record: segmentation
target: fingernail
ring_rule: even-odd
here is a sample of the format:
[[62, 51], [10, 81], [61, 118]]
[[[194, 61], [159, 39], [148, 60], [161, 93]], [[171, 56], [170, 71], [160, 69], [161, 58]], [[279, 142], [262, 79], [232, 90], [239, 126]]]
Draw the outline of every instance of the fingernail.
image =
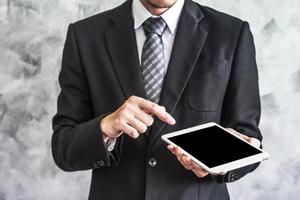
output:
[[176, 123], [176, 120], [171, 116], [170, 115], [169, 122], [172, 126], [173, 125]]
[[135, 139], [139, 137], [139, 135], [140, 134], [136, 133], [133, 135]]
[[182, 152], [179, 148], [178, 150], [178, 154], [181, 155], [182, 155]]

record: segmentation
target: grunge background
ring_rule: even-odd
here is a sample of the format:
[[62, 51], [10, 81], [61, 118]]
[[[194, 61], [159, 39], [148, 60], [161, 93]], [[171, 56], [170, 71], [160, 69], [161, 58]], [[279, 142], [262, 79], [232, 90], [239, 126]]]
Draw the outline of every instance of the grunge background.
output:
[[[121, 4], [125, 0], [0, 0], [0, 200], [79, 200], [87, 198], [91, 171], [68, 173], [63, 172], [54, 165], [51, 154], [50, 141], [52, 132], [51, 127], [51, 119], [56, 110], [56, 100], [59, 90], [57, 78], [60, 67], [62, 51], [68, 24], [78, 20]], [[253, 173], [237, 182], [228, 184], [229, 189], [233, 200], [291, 200], [300, 199], [300, 150], [299, 146], [300, 138], [300, 7], [300, 1], [294, 0], [198, 0], [202, 5], [206, 5], [246, 20], [250, 23], [255, 39], [257, 51], [257, 59], [259, 67], [261, 95], [263, 110], [261, 124], [261, 129], [264, 136], [264, 147], [273, 156], [270, 160], [265, 162]]]

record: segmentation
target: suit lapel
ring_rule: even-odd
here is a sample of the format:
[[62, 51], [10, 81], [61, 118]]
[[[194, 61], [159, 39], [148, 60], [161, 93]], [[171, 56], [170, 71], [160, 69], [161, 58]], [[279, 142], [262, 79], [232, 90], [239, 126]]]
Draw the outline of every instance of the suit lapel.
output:
[[127, 1], [122, 5], [116, 9], [112, 16], [113, 26], [105, 34], [108, 50], [111, 57], [116, 74], [120, 82], [121, 87], [123, 92], [126, 99], [133, 95], [139, 96], [145, 98], [145, 92], [139, 61], [137, 47], [132, 15], [131, 14], [131, 1]]
[[[184, 90], [198, 58], [207, 35], [206, 31], [200, 24], [200, 22], [204, 16], [198, 6], [190, 0], [185, 0], [185, 4], [178, 24], [177, 31], [171, 56], [161, 95], [159, 104], [165, 106], [167, 111], [172, 114]], [[113, 26], [105, 33], [106, 44], [113, 64], [114, 69], [121, 86], [125, 99], [129, 98], [132, 94], [146, 99], [146, 95], [140, 67], [132, 15], [131, 14], [131, 5], [132, 1], [126, 1], [123, 5], [116, 9], [112, 17]], [[162, 130], [166, 124], [157, 119], [156, 119], [151, 128], [151, 136], [149, 139], [149, 150], [151, 149], [159, 137]]]
[[[207, 33], [204, 29], [200, 24], [201, 19], [204, 17], [203, 14], [197, 5], [193, 2], [189, 0], [186, 0], [179, 21], [175, 38], [173, 49], [171, 56], [160, 99], [160, 105], [165, 106], [167, 111], [172, 114], [184, 90], [199, 56], [203, 45], [206, 39]], [[159, 137], [162, 130], [166, 124], [161, 121], [156, 119], [152, 127], [151, 135], [149, 143], [149, 150], [151, 150], [155, 142]]]

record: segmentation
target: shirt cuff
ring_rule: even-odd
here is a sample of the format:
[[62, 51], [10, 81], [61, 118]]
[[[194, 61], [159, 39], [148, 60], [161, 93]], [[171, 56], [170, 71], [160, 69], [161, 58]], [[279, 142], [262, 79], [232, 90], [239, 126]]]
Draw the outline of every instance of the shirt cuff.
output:
[[109, 152], [113, 151], [114, 147], [115, 147], [116, 141], [118, 139], [114, 138], [111, 138], [104, 135], [103, 134], [103, 139], [105, 146], [105, 147]]

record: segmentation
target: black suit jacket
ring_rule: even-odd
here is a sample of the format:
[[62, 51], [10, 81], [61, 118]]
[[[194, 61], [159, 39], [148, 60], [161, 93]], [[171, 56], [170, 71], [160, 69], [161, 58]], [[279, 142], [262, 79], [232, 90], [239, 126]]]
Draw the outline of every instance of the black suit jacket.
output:
[[[106, 115], [114, 111], [128, 98], [132, 95], [146, 98], [141, 73], [131, 12], [131, 1], [127, 1], [121, 6], [70, 25], [64, 49], [62, 67], [59, 77], [61, 92], [58, 99], [58, 110], [53, 120], [52, 150], [54, 159], [57, 165], [65, 171], [88, 170], [92, 169], [92, 177], [89, 199], [117, 200], [121, 199], [136, 200], [144, 199], [149, 200], [216, 200], [229, 199], [225, 182], [235, 181], [257, 167], [253, 165], [232, 171], [223, 176], [213, 176], [209, 175], [202, 179], [198, 178], [191, 172], [186, 170], [168, 150], [160, 138], [162, 134], [212, 121], [234, 129], [249, 136], [262, 139], [258, 126], [260, 115], [260, 103], [258, 83], [258, 78], [253, 39], [248, 23], [206, 7], [200, 6], [190, 0], [186, 0], [179, 22], [173, 49], [160, 100], [160, 104], [165, 106], [167, 111], [177, 120], [176, 126], [169, 126], [157, 119], [147, 133], [134, 140], [125, 135], [119, 137], [115, 149], [111, 152], [107, 151], [103, 142], [99, 122]], [[157, 166], [152, 166], [147, 163], [152, 158], [156, 160]]]

